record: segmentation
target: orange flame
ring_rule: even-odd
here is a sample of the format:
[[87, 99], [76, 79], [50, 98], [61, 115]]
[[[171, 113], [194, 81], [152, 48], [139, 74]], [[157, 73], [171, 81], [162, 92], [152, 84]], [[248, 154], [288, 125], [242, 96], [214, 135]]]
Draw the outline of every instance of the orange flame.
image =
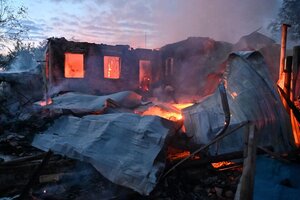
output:
[[157, 106], [154, 106], [149, 108], [141, 114], [144, 115], [154, 115], [159, 116], [166, 119], [173, 121], [176, 121], [183, 120], [183, 116], [182, 115], [181, 110], [194, 104], [192, 103], [185, 103], [181, 104], [172, 104], [170, 107], [173, 109], [165, 109], [161, 107]]
[[166, 119], [173, 121], [178, 121], [182, 119], [182, 116], [180, 112], [176, 113], [178, 112], [173, 112], [167, 111], [159, 107], [155, 106], [151, 107], [149, 109], [142, 113], [142, 115], [154, 115], [159, 116]]

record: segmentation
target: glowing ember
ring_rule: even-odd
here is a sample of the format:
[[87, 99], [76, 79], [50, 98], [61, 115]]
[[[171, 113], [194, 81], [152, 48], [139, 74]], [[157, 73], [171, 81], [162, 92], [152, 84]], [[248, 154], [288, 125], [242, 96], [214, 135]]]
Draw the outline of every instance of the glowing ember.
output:
[[[191, 154], [191, 152], [189, 151], [179, 149], [169, 146], [168, 149], [167, 159], [172, 161], [180, 159], [183, 159], [190, 156]], [[191, 159], [193, 160], [200, 159], [200, 158], [197, 154], [196, 156], [192, 156]]]
[[190, 156], [190, 152], [188, 151], [183, 151], [178, 153], [172, 154], [168, 154], [168, 157], [166, 157], [170, 160], [184, 159], [185, 158], [189, 156]]
[[215, 168], [220, 168], [221, 167], [230, 165], [234, 164], [234, 162], [226, 161], [222, 161], [224, 162], [212, 163], [210, 164]]
[[39, 104], [40, 106], [44, 106], [52, 104], [52, 100], [50, 97], [49, 99], [44, 101], [40, 101]]

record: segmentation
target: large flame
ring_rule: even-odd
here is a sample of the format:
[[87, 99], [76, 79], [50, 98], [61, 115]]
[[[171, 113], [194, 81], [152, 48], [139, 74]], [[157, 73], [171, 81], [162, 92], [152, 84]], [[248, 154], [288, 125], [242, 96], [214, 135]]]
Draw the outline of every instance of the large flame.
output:
[[179, 112], [175, 112], [167, 111], [160, 107], [154, 106], [149, 108], [144, 112], [143, 111], [142, 115], [154, 115], [159, 116], [166, 119], [174, 121], [177, 121], [182, 119], [182, 114]]
[[186, 103], [182, 104], [172, 104], [169, 106], [154, 106], [150, 107], [145, 111], [141, 114], [144, 115], [155, 115], [172, 121], [176, 121], [183, 120], [183, 116], [182, 115], [181, 110], [194, 104], [192, 103]]

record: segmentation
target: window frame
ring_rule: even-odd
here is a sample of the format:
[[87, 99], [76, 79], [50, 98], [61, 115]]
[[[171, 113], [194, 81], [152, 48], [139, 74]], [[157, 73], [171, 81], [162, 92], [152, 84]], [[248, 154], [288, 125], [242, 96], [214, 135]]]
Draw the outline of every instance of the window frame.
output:
[[[65, 52], [64, 55], [64, 78], [71, 79], [81, 79], [85, 78], [85, 57], [84, 53], [72, 52]], [[72, 56], [70, 55], [79, 55], [83, 58], [77, 58], [75, 59], [80, 59], [81, 63], [82, 61], [82, 66], [76, 66], [76, 69], [80, 68], [80, 75], [73, 75], [69, 72], [68, 73], [66, 69], [67, 67], [67, 62], [68, 56], [70, 60]], [[71, 66], [68, 66], [72, 69], [72, 64], [73, 64], [75, 64], [71, 62], [71, 64], [69, 63]]]
[[[116, 55], [104, 55], [103, 58], [103, 75], [104, 79], [116, 80], [121, 79], [121, 60], [122, 60], [120, 56]], [[109, 69], [106, 69], [106, 58], [114, 58], [114, 59], [118, 58], [118, 76], [116, 77], [109, 77], [107, 73], [108, 70], [109, 72]]]

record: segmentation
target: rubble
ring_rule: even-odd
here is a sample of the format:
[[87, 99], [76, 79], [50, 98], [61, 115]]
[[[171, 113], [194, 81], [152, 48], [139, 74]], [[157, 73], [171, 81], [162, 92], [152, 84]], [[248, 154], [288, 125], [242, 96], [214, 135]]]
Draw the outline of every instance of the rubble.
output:
[[[235, 45], [206, 38], [192, 38], [173, 44], [164, 46], [160, 50], [130, 49], [127, 45], [115, 46], [70, 42], [63, 39], [51, 39], [51, 65], [48, 77], [41, 77], [38, 73], [34, 75], [28, 72], [0, 73], [1, 88], [0, 105], [0, 199], [5, 196], [17, 198], [42, 199], [180, 199], [233, 199], [237, 194], [239, 180], [249, 167], [253, 176], [253, 166], [242, 160], [258, 154], [265, 154], [288, 165], [300, 160], [298, 151], [291, 158], [282, 153], [289, 153], [294, 146], [289, 119], [283, 107], [272, 78], [276, 79], [276, 66], [270, 66], [270, 73], [259, 52], [241, 52], [230, 54], [228, 62], [222, 63], [233, 49], [260, 49], [267, 58], [268, 63], [274, 63], [277, 47], [274, 42], [255, 32], [243, 38]], [[78, 80], [76, 76], [68, 80], [64, 75], [64, 56], [67, 50], [70, 55], [74, 49], [86, 56], [86, 77]], [[99, 67], [105, 71], [105, 64], [94, 65], [107, 54], [114, 54], [126, 64], [118, 72], [113, 74], [114, 78], [120, 76], [118, 80], [109, 80], [99, 71]], [[139, 78], [139, 59], [148, 59], [156, 62], [151, 79], [145, 66], [145, 72], [147, 80], [146, 87], [141, 91]], [[293, 178], [285, 174], [274, 184], [298, 195], [297, 182]], [[258, 139], [257, 152], [245, 150], [248, 142], [245, 133], [249, 129], [249, 125], [255, 125], [255, 139]], [[259, 156], [256, 176], [260, 176], [265, 172]], [[254, 196], [268, 191], [255, 184]], [[55, 152], [45, 160], [46, 151]], [[299, 111], [294, 105], [293, 112], [299, 117]], [[275, 172], [280, 168], [281, 164], [275, 163]], [[274, 162], [267, 160], [265, 166]], [[259, 177], [259, 182], [267, 183]], [[267, 49], [273, 45], [272, 52]], [[32, 86], [32, 90], [23, 95]], [[102, 49], [102, 54], [95, 56]]]

